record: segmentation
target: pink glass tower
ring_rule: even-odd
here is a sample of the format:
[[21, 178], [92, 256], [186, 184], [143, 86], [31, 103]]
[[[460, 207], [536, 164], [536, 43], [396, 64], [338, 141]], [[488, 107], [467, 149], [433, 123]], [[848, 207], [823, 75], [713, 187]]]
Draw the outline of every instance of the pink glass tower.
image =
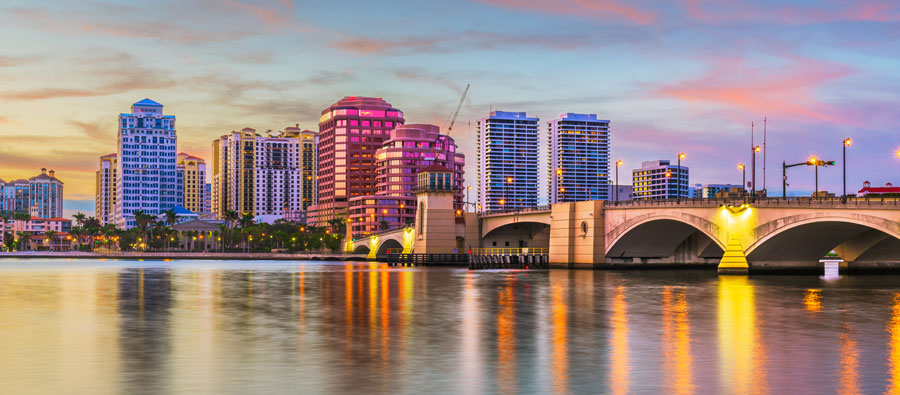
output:
[[360, 196], [374, 195], [376, 191], [375, 164], [375, 153], [389, 137], [391, 130], [404, 123], [403, 113], [381, 98], [361, 97], [345, 97], [322, 111], [319, 124], [318, 169], [318, 189], [317, 204], [308, 208], [308, 221], [312, 224], [323, 226], [327, 225], [329, 220], [336, 218], [347, 218], [349, 199]]
[[390, 137], [376, 153], [376, 192], [372, 195], [350, 198], [350, 217], [354, 236], [361, 236], [384, 230], [382, 221], [386, 222], [387, 230], [404, 226], [415, 219], [416, 203], [415, 188], [417, 184], [417, 173], [428, 166], [437, 164], [456, 172], [455, 187], [458, 191], [455, 201], [455, 209], [462, 209], [465, 156], [457, 151], [457, 146], [451, 137], [441, 134], [438, 126], [427, 124], [410, 124], [400, 126], [390, 133]]

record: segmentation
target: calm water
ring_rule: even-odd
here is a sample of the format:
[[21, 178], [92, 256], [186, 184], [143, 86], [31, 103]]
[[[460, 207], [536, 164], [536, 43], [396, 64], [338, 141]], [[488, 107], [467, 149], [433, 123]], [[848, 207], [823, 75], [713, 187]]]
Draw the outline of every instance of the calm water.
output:
[[517, 271], [471, 272], [454, 269], [398, 269], [376, 264], [181, 261], [175, 262], [141, 262], [62, 260], [45, 261], [0, 259], [0, 384], [2, 393], [380, 393], [473, 392], [534, 393], [879, 393], [900, 391], [900, 276], [864, 276], [825, 281], [814, 276], [717, 277], [714, 272], [696, 271], [609, 272], [605, 271]]

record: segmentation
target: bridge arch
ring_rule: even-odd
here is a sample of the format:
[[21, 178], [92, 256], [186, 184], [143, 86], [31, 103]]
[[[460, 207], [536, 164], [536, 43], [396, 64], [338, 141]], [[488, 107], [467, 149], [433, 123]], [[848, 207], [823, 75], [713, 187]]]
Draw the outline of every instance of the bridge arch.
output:
[[630, 218], [607, 232], [606, 258], [610, 261], [639, 258], [648, 262], [669, 263], [713, 263], [722, 257], [725, 247], [719, 226], [702, 217], [687, 213], [650, 213]]
[[367, 254], [370, 252], [370, 248], [366, 245], [356, 245], [354, 248], [353, 253], [356, 254]]
[[382, 240], [378, 247], [376, 254], [376, 256], [383, 256], [388, 254], [388, 250], [393, 253], [397, 253], [402, 252], [403, 248], [402, 242], [394, 238], [387, 238]]
[[900, 255], [900, 223], [883, 218], [864, 214], [835, 212], [824, 216], [819, 213], [808, 213], [784, 217], [757, 226], [753, 233], [755, 241], [745, 249], [745, 255], [750, 263], [781, 261], [815, 263], [831, 250], [837, 251], [842, 258], [848, 261], [860, 259], [897, 260]]
[[549, 238], [550, 224], [539, 221], [517, 221], [491, 227], [489, 231], [484, 232], [482, 239], [483, 247], [488, 248], [518, 248], [522, 247], [537, 248], [549, 248]]

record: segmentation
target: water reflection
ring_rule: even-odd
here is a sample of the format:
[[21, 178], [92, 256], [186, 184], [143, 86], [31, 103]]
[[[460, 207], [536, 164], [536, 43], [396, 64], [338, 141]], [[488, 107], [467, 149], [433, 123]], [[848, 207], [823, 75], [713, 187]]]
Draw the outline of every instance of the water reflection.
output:
[[3, 393], [426, 393], [445, 392], [468, 393], [854, 393], [900, 392], [900, 295], [895, 288], [900, 276], [846, 277], [827, 283], [801, 277], [721, 277], [714, 273], [549, 271], [469, 272], [465, 270], [391, 268], [376, 263], [341, 264], [253, 262], [29, 263], [28, 268], [0, 261], [0, 381]]
[[615, 289], [612, 301], [610, 323], [612, 335], [610, 338], [611, 359], [610, 385], [612, 393], [617, 394], [627, 394], [629, 391], [630, 379], [629, 377], [631, 368], [629, 360], [628, 323], [628, 308], [625, 295], [627, 290], [624, 285], [618, 285]]
[[691, 348], [689, 308], [685, 288], [679, 288], [665, 287], [662, 294], [663, 334], [664, 360], [664, 368], [666, 379], [666, 392], [674, 394], [690, 394], [694, 392]]
[[887, 393], [894, 394], [900, 393], [900, 293], [896, 293], [893, 300], [892, 313], [887, 329], [890, 337], [889, 342], [888, 361], [889, 373], [889, 384], [887, 388]]
[[755, 297], [754, 287], [746, 276], [724, 276], [719, 279], [718, 308], [718, 317], [720, 374], [720, 393], [767, 393], [765, 353], [762, 339], [758, 334], [756, 324]]

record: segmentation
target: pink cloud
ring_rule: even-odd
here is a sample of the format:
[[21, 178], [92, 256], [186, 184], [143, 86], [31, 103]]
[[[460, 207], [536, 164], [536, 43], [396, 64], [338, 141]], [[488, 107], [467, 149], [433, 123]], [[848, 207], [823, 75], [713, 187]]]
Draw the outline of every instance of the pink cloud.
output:
[[655, 21], [658, 17], [657, 13], [643, 10], [616, 0], [477, 0], [483, 3], [499, 7], [519, 9], [538, 12], [586, 17], [593, 17], [602, 16], [606, 17], [615, 16], [623, 17], [633, 23], [645, 25]]
[[767, 66], [756, 66], [749, 64], [745, 59], [733, 58], [709, 58], [710, 68], [701, 78], [663, 86], [656, 90], [658, 94], [687, 102], [726, 106], [746, 113], [758, 115], [767, 114], [782, 114], [788, 116], [831, 122], [849, 122], [846, 117], [841, 116], [839, 109], [834, 108], [816, 97], [816, 91], [822, 86], [851, 74], [854, 70], [844, 65], [795, 56], [782, 56], [782, 64]]
[[856, 22], [893, 22], [900, 21], [900, 7], [896, 2], [868, 0], [848, 1], [837, 1], [833, 0], [816, 2], [807, 7], [789, 6], [776, 6], [762, 5], [756, 2], [731, 1], [727, 0], [682, 0], [683, 4], [690, 16], [697, 20], [712, 24], [719, 24], [739, 22], [765, 22], [785, 24], [803, 24], [824, 23], [845, 21]]

